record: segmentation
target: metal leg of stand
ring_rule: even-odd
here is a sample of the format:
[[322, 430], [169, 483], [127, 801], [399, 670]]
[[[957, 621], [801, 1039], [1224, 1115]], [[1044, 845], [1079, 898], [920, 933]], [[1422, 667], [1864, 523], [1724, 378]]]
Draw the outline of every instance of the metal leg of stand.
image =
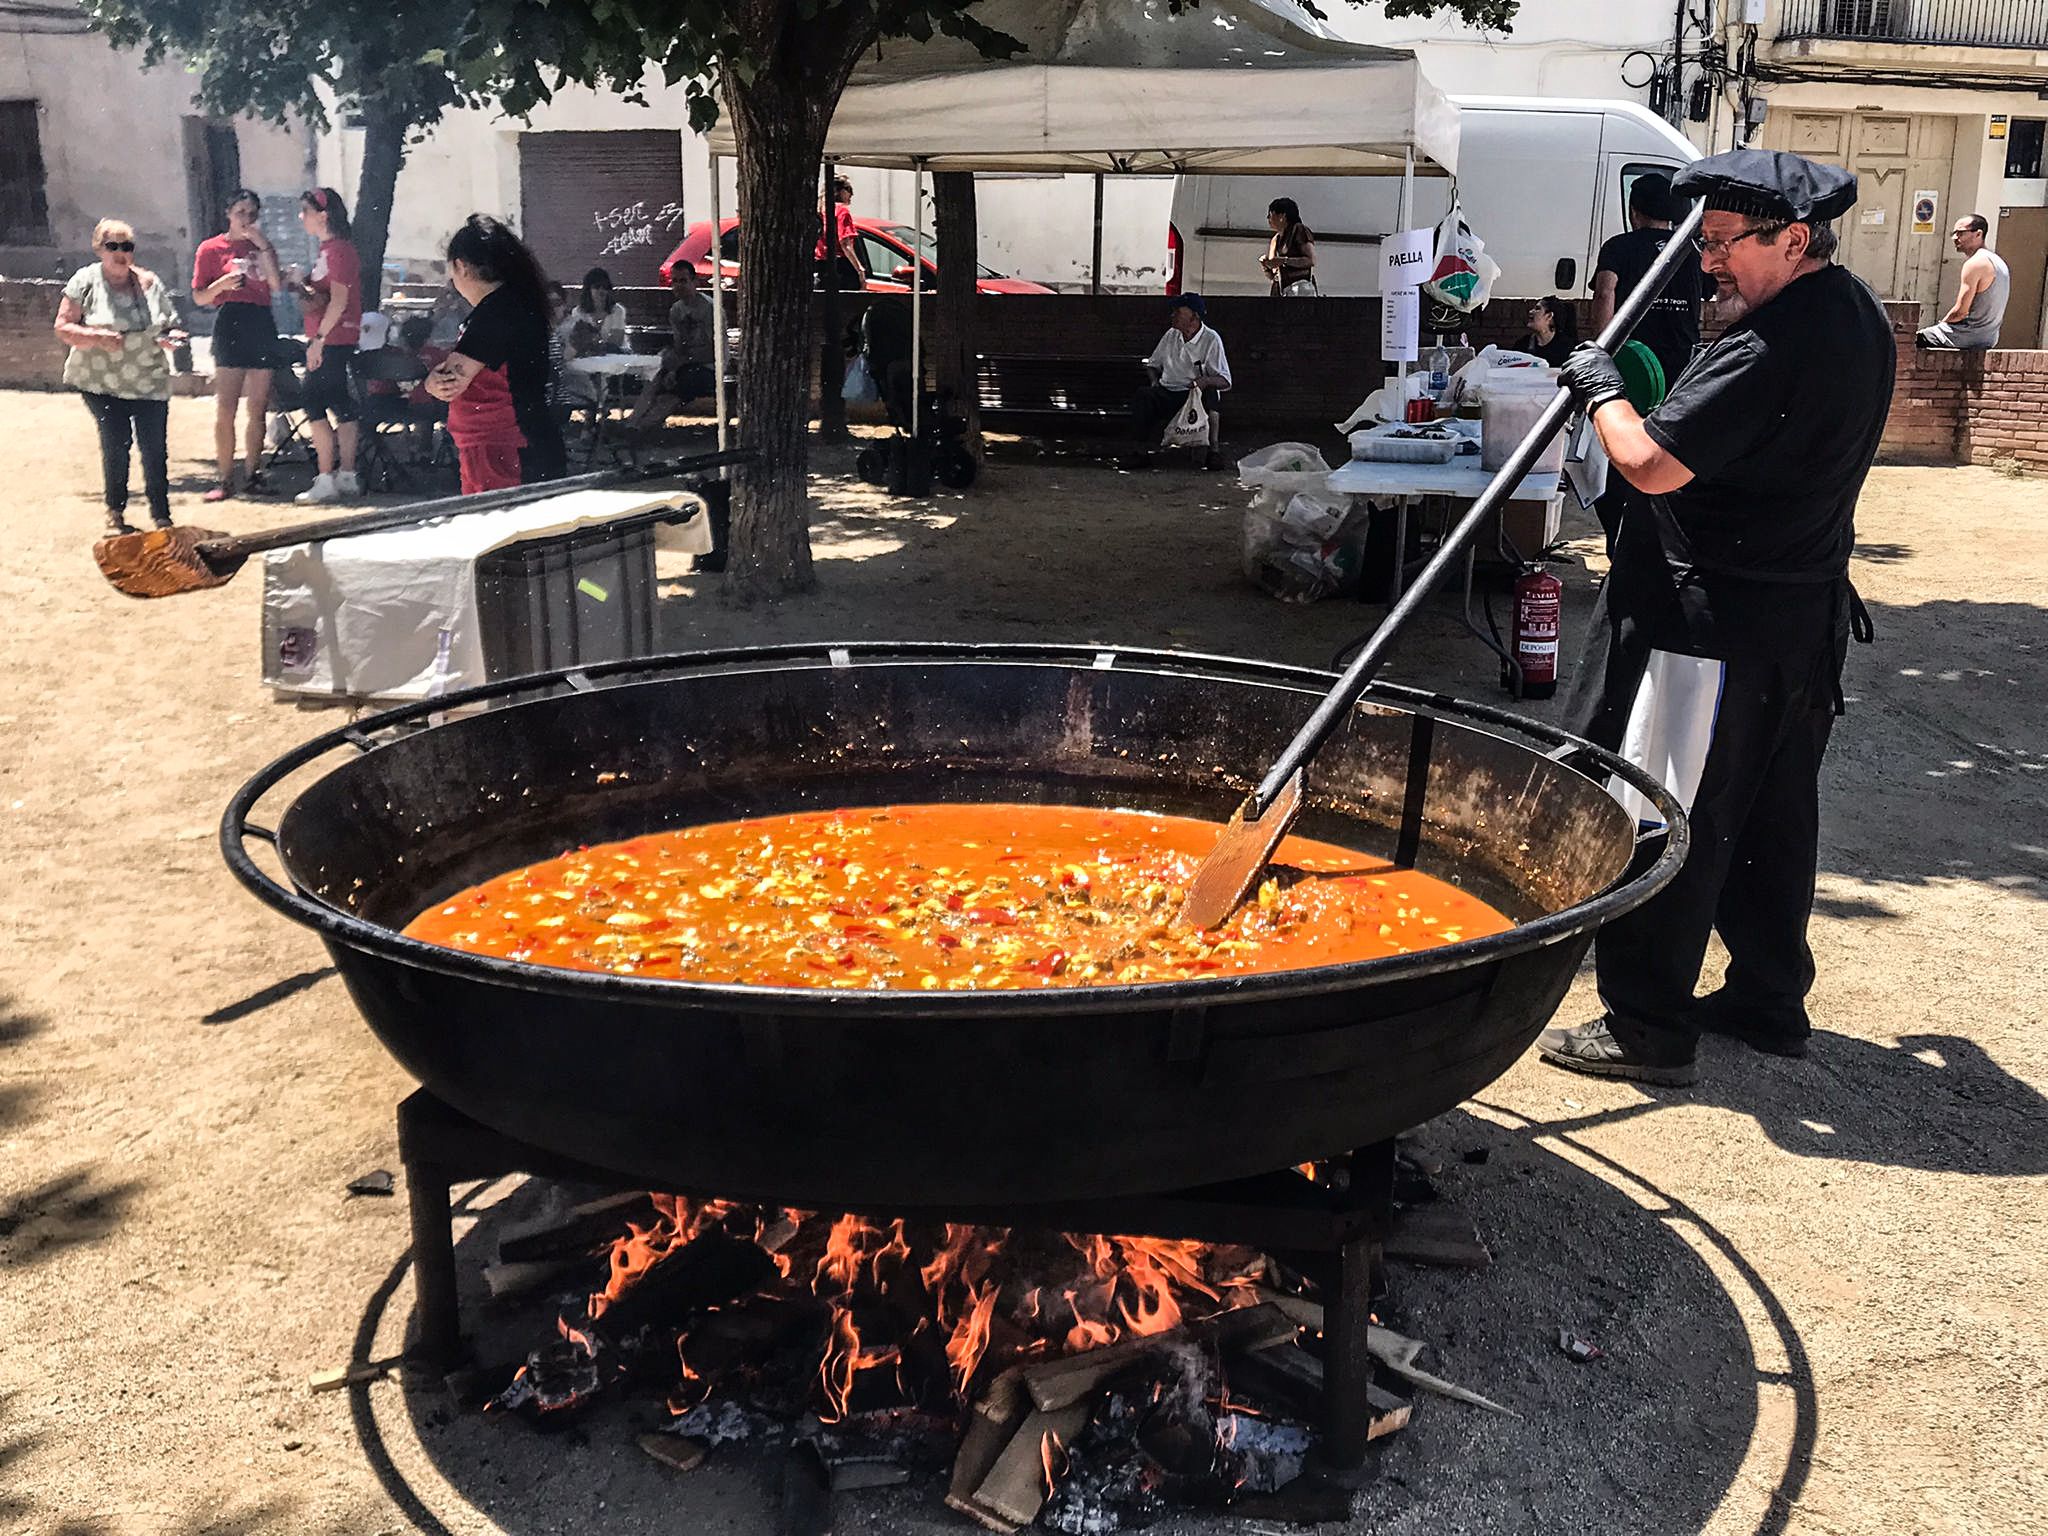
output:
[[1375, 1267], [1379, 1263], [1384, 1236], [1391, 1218], [1394, 1145], [1391, 1140], [1355, 1152], [1350, 1160], [1351, 1204], [1366, 1219], [1361, 1234], [1343, 1244], [1336, 1256], [1334, 1282], [1325, 1294], [1324, 1335], [1324, 1406], [1321, 1460], [1338, 1477], [1357, 1473], [1365, 1464], [1371, 1421], [1369, 1390], [1373, 1376], [1368, 1344]]
[[446, 1369], [456, 1363], [463, 1352], [461, 1334], [448, 1177], [445, 1170], [427, 1162], [405, 1164], [410, 1213], [416, 1312], [419, 1324], [417, 1353], [430, 1363]]
[[1390, 582], [1389, 607], [1398, 602], [1405, 588], [1406, 541], [1410, 498], [1404, 495], [1396, 498], [1396, 519], [1394, 559]]

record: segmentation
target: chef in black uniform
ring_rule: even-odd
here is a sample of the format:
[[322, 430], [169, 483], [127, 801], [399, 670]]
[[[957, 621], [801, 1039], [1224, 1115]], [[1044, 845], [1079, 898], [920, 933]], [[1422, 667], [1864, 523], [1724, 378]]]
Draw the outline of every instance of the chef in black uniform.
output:
[[[1693, 1082], [1699, 1032], [1729, 1034], [1773, 1055], [1804, 1055], [1814, 966], [1806, 935], [1817, 865], [1818, 769], [1841, 698], [1838, 686], [1852, 626], [1867, 640], [1867, 620], [1848, 582], [1855, 502], [1878, 447], [1894, 384], [1894, 345], [1887, 317], [1871, 289], [1831, 260], [1838, 245], [1832, 222], [1856, 203], [1855, 176], [1787, 153], [1741, 149], [1696, 161], [1674, 177], [1675, 195], [1707, 199], [1700, 246], [1729, 327], [1645, 419], [1628, 402], [1612, 357], [1590, 342], [1575, 351], [1562, 373], [1619, 472], [1637, 492], [1620, 527], [1570, 710], [1576, 730], [1650, 770], [1688, 807], [1693, 843], [1677, 878], [1642, 907], [1600, 930], [1595, 957], [1603, 1017], [1576, 1028], [1548, 1028], [1538, 1043], [1543, 1059], [1579, 1072], [1675, 1085]], [[1719, 991], [1693, 997], [1711, 930], [1719, 931], [1731, 959]], [[1623, 793], [1648, 823], [1654, 809]]]

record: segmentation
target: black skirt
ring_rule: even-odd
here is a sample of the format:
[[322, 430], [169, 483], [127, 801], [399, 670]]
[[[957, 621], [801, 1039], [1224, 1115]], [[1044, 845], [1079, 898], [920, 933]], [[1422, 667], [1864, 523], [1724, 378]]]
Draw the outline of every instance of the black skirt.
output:
[[213, 358], [216, 368], [267, 369], [276, 366], [278, 334], [270, 307], [266, 304], [227, 302], [218, 307], [213, 339]]

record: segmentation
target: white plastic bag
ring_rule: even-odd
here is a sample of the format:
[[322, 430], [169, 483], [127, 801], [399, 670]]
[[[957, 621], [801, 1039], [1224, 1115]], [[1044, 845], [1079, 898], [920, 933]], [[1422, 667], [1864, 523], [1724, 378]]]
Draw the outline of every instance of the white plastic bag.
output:
[[1436, 230], [1435, 257], [1430, 277], [1421, 285], [1424, 293], [1449, 308], [1462, 313], [1474, 313], [1489, 301], [1493, 280], [1499, 276], [1498, 265], [1485, 255], [1485, 244], [1467, 224], [1460, 204], [1455, 202]]
[[1191, 387], [1183, 406], [1167, 428], [1163, 440], [1164, 446], [1177, 448], [1194, 447], [1206, 447], [1210, 439], [1210, 420], [1202, 401], [1200, 387]]
[[1238, 461], [1237, 467], [1240, 484], [1251, 490], [1272, 493], [1272, 510], [1277, 514], [1292, 496], [1305, 491], [1318, 492], [1325, 489], [1331, 469], [1317, 448], [1301, 442], [1283, 442], [1262, 449]]
[[870, 403], [879, 399], [879, 391], [868, 364], [865, 354], [856, 354], [846, 369], [842, 389], [842, 399], [849, 403]]

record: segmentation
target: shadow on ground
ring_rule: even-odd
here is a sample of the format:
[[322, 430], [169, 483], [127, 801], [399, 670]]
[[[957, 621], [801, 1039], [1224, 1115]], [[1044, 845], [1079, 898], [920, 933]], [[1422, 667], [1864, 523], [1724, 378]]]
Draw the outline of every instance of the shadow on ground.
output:
[[1733, 1042], [1711, 1037], [1701, 1043], [1702, 1068], [1698, 1084], [1626, 1106], [1553, 1122], [1546, 1129], [1561, 1134], [1636, 1118], [1672, 1103], [1702, 1104], [1752, 1117], [1776, 1147], [1793, 1155], [1913, 1170], [1999, 1177], [2037, 1176], [2048, 1172], [2047, 1098], [1997, 1065], [1973, 1040], [1951, 1034], [1906, 1036], [1893, 1048], [1824, 1030], [1814, 1034], [1809, 1057], [1799, 1062], [1761, 1056]]
[[[1497, 1257], [1487, 1274], [1397, 1268], [1382, 1318], [1431, 1342], [1442, 1373], [1518, 1409], [1519, 1421], [1424, 1397], [1409, 1430], [1387, 1443], [1356, 1528], [1395, 1533], [1442, 1531], [1440, 1498], [1456, 1505], [1462, 1531], [1520, 1531], [1540, 1522], [1555, 1529], [1701, 1530], [1724, 1499], [1755, 1435], [1759, 1364], [1740, 1311], [1667, 1214], [1644, 1212], [1640, 1188], [1622, 1188], [1490, 1121], [1458, 1112], [1434, 1123], [1426, 1135], [1450, 1149], [1487, 1148], [1483, 1168], [1449, 1157], [1444, 1190], [1476, 1215]], [[667, 1421], [658, 1401], [603, 1401], [553, 1433], [457, 1407], [440, 1384], [409, 1382], [403, 1408], [432, 1465], [432, 1477], [408, 1479], [386, 1438], [395, 1398], [357, 1389], [354, 1420], [366, 1456], [393, 1502], [420, 1532], [445, 1531], [433, 1504], [454, 1497], [514, 1536], [555, 1529], [566, 1511], [605, 1505], [606, 1530], [629, 1535], [687, 1528], [772, 1533], [776, 1520], [773, 1448], [722, 1448], [705, 1467], [680, 1478], [639, 1453], [632, 1438]], [[485, 1299], [480, 1274], [502, 1227], [537, 1207], [543, 1187], [530, 1181], [484, 1213], [458, 1246], [466, 1318], [479, 1359], [509, 1361], [555, 1336], [556, 1303], [492, 1304]], [[931, 1482], [893, 1491], [843, 1495], [843, 1525], [895, 1532], [958, 1532], [958, 1519], [942, 1506], [943, 1487]], [[384, 1316], [404, 1272], [403, 1261], [369, 1304], [355, 1346], [360, 1359], [395, 1340], [400, 1320]], [[1572, 1364], [1554, 1345], [1560, 1325], [1602, 1342], [1610, 1358], [1594, 1369]], [[1232, 1519], [1186, 1514], [1172, 1528], [1191, 1536], [1240, 1530]], [[599, 1263], [563, 1288], [589, 1290], [603, 1274]], [[1501, 1359], [1520, 1362], [1511, 1377], [1484, 1374]]]

